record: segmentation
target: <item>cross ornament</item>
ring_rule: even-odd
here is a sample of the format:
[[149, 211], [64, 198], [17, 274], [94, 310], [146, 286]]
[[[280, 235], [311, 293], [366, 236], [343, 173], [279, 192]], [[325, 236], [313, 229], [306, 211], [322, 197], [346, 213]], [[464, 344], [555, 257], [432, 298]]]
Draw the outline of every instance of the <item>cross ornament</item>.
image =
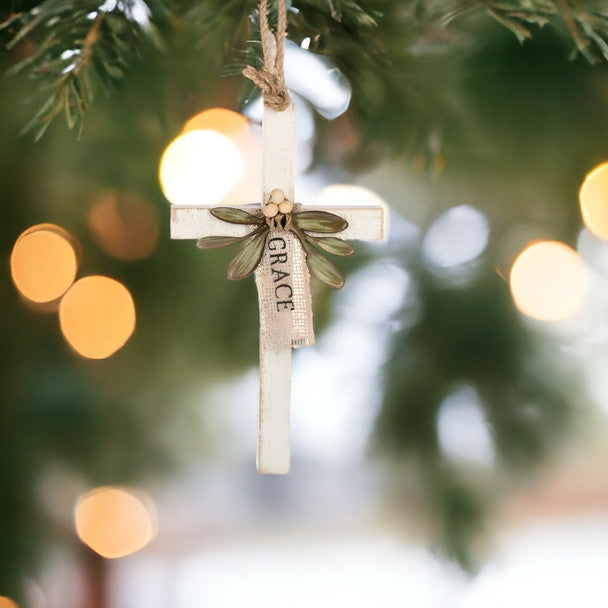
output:
[[[310, 308], [309, 276], [306, 264], [306, 255], [299, 241], [291, 232], [270, 230], [265, 240], [264, 249], [260, 263], [255, 272], [260, 304], [260, 394], [257, 468], [260, 474], [285, 474], [289, 472], [290, 462], [291, 349], [312, 344], [312, 312]], [[273, 191], [281, 191], [289, 201], [294, 201], [295, 155], [295, 108], [291, 103], [286, 110], [279, 112], [264, 106], [262, 160], [262, 204], [269, 201]], [[203, 205], [197, 206], [173, 205], [171, 212], [171, 239], [198, 239], [212, 237], [243, 237], [254, 231], [255, 226], [229, 223], [218, 218], [210, 212], [218, 206]], [[341, 239], [364, 240], [381, 240], [384, 236], [384, 208], [380, 206], [307, 206], [305, 211], [316, 210], [332, 213], [346, 220], [347, 225], [339, 234]], [[261, 208], [258, 204], [248, 205], [230, 205], [230, 207], [254, 213]], [[312, 238], [326, 235], [311, 233]], [[295, 301], [302, 292], [301, 302]]]

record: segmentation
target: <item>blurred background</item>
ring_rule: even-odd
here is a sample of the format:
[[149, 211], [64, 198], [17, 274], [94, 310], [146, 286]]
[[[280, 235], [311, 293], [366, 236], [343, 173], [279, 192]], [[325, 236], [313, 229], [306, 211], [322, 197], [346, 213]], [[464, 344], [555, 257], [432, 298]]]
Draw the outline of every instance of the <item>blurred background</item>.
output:
[[[531, 605], [606, 607], [608, 553], [608, 164], [608, 66], [600, 54], [571, 52], [577, 42], [564, 19], [526, 29], [508, 15], [473, 12], [452, 22], [417, 2], [331, 3], [294, 0], [289, 7], [290, 38], [286, 48], [286, 79], [297, 109], [297, 201], [304, 204], [385, 204], [389, 217], [385, 242], [357, 244], [357, 255], [336, 262], [348, 280], [339, 293], [313, 282], [316, 345], [294, 352], [292, 391], [292, 472], [287, 476], [259, 476], [255, 470], [258, 394], [258, 307], [253, 279], [231, 282], [224, 275], [233, 250], [200, 251], [194, 242], [169, 240], [170, 204], [259, 202], [262, 104], [255, 90], [234, 73], [242, 61], [256, 60], [256, 44], [235, 59], [233, 51], [257, 39], [255, 2], [187, 3], [179, 11], [169, 3], [129, 3], [139, 29], [138, 54], [115, 74], [112, 60], [91, 69], [92, 99], [80, 135], [46, 110], [33, 122], [47, 131], [35, 142], [36, 129], [20, 133], [44, 103], [62, 90], [46, 77], [78, 71], [79, 50], [62, 44], [39, 56], [57, 21], [9, 43], [35, 12], [2, 30], [1, 70], [11, 72], [0, 79], [1, 319], [2, 343], [0, 419], [0, 608], [214, 608], [334, 605], [432, 608]], [[54, 39], [74, 34], [78, 17], [124, 20], [125, 2], [70, 2], [79, 8]], [[39, 4], [6, 2], [2, 20]], [[580, 19], [581, 31], [602, 51], [607, 43]], [[66, 93], [69, 124], [80, 92]], [[13, 67], [35, 56], [37, 72]]]

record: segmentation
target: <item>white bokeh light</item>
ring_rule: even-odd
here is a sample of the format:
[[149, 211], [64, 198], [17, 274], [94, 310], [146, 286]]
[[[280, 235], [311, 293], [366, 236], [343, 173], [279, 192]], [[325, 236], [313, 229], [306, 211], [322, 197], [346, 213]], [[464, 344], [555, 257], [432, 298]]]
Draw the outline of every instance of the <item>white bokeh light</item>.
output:
[[[391, 319], [402, 304], [412, 288], [410, 276], [402, 268], [377, 261], [349, 277], [348, 286], [337, 297], [336, 307], [339, 319], [319, 340], [315, 349], [301, 349], [294, 361], [292, 424], [293, 453], [309, 459], [340, 465], [356, 462], [363, 456], [381, 399], [380, 368], [385, 359]], [[370, 292], [377, 296], [370, 299]]]
[[195, 130], [180, 135], [169, 144], [162, 157], [159, 169], [159, 177], [165, 197], [173, 204], [188, 205], [216, 204], [221, 201], [241, 179], [244, 169], [244, 162], [241, 152], [228, 138], [214, 131], [206, 130]]
[[478, 394], [472, 386], [463, 386], [446, 397], [442, 403], [438, 412], [437, 419], [438, 437], [441, 448], [447, 455], [455, 459], [483, 465], [490, 465], [494, 457], [494, 449], [489, 429], [480, 402]]
[[423, 241], [422, 248], [423, 254], [427, 262], [440, 268], [450, 268], [464, 264], [477, 258], [486, 249], [489, 238], [489, 226], [486, 217], [477, 209], [468, 205], [461, 205], [449, 209], [433, 222]]
[[349, 82], [339, 69], [333, 65], [329, 59], [318, 54], [313, 53], [288, 40], [285, 45], [285, 79], [287, 88], [296, 92], [312, 104], [323, 117], [332, 120], [344, 113], [348, 108], [353, 93]]
[[577, 245], [577, 249], [584, 261], [588, 264], [590, 268], [603, 275], [608, 275], [608, 241], [600, 238], [595, 235], [585, 227], [579, 234]]

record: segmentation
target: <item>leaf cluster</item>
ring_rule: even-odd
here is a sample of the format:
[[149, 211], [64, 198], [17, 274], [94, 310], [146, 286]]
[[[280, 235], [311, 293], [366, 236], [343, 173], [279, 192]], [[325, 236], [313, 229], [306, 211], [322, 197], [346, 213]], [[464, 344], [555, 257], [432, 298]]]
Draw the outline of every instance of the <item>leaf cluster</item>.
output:
[[[344, 240], [323, 234], [340, 232], [347, 228], [348, 223], [337, 215], [317, 210], [278, 214], [275, 223], [282, 225], [297, 236], [306, 253], [306, 261], [311, 274], [334, 289], [340, 289], [346, 281], [335, 265], [319, 252], [319, 248], [334, 255], [347, 256], [354, 254], [354, 248]], [[228, 223], [257, 226], [253, 231], [242, 237], [220, 236], [205, 237], [198, 240], [198, 247], [202, 249], [219, 248], [238, 243], [245, 242], [230, 264], [227, 272], [228, 279], [239, 280], [250, 276], [259, 265], [270, 228], [270, 224], [264, 216], [252, 214], [240, 209], [228, 207], [220, 207], [211, 210], [212, 215]], [[320, 232], [323, 236], [314, 236]]]

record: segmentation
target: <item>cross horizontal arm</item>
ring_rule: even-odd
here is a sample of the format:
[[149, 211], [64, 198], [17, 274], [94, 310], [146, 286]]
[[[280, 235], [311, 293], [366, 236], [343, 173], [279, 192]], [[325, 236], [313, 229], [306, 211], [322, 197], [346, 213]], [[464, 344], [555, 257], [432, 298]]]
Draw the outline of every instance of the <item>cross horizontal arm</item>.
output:
[[[243, 236], [253, 230], [252, 226], [227, 223], [213, 216], [209, 211], [219, 205], [203, 206], [187, 206], [173, 205], [171, 211], [171, 239], [197, 239], [209, 236]], [[349, 225], [345, 230], [337, 234], [340, 238], [350, 240], [380, 240], [384, 238], [384, 208], [380, 206], [310, 206], [306, 205], [305, 211], [318, 210], [333, 213], [345, 219]], [[239, 205], [238, 208], [255, 213], [260, 209], [259, 203], [249, 205]]]

